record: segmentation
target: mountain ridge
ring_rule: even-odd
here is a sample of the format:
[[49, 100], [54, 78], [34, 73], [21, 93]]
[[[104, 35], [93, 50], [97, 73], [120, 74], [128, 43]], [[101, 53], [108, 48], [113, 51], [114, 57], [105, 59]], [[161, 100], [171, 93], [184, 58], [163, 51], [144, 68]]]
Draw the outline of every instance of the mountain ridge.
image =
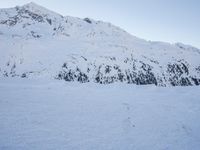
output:
[[0, 76], [5, 77], [16, 77], [29, 78], [48, 77], [67, 81], [90, 82], [95, 82], [104, 84], [118, 82], [138, 84], [152, 84], [164, 86], [171, 85], [175, 86], [180, 85], [200, 85], [200, 49], [180, 43], [171, 44], [169, 43], [148, 41], [135, 37], [118, 27], [106, 22], [96, 21], [89, 18], [82, 19], [68, 16], [65, 17], [32, 2], [25, 5], [6, 9], [0, 9], [0, 51], [2, 55], [0, 62]]

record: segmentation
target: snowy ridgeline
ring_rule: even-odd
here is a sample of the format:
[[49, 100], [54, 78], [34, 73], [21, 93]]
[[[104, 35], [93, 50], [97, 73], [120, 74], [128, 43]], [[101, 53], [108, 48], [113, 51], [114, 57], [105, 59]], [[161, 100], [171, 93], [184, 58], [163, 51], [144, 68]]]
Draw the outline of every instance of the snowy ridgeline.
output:
[[93, 20], [88, 18], [82, 19], [69, 16], [65, 17], [32, 3], [26, 5], [8, 9], [0, 9], [0, 16], [0, 77], [7, 77], [34, 78], [45, 78], [58, 79], [68, 81], [75, 81], [83, 83], [88, 82], [92, 82], [104, 84], [119, 82], [142, 85], [147, 84], [152, 84], [162, 86], [166, 86], [170, 85], [175, 86], [200, 85], [200, 50], [196, 48], [179, 43], [172, 44], [161, 42], [153, 42], [140, 39], [131, 35], [119, 28], [109, 23]]
[[200, 103], [199, 99], [200, 95], [200, 86], [186, 87], [163, 88], [150, 85], [148, 86], [137, 86], [125, 84], [113, 84], [107, 85], [67, 83], [63, 81], [50, 80], [48, 81], [42, 80], [40, 81], [31, 79], [0, 79], [0, 150], [44, 150], [54, 149], [65, 150], [144, 150], [199, 150], [200, 146]]

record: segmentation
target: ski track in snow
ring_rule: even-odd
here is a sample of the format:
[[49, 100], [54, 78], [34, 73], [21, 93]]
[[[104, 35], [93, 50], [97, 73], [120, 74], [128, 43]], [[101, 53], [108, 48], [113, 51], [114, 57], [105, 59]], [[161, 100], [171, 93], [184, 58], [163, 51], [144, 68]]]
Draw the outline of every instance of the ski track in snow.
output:
[[25, 79], [0, 79], [0, 149], [5, 150], [37, 150], [46, 149], [89, 150], [93, 149], [98, 150], [167, 150], [175, 149], [188, 150], [199, 150], [200, 146], [200, 99], [200, 87], [178, 87], [172, 88], [149, 86], [140, 86], [120, 84], [103, 85], [88, 83], [84, 84], [72, 83], [68, 83], [60, 81], [41, 81]]

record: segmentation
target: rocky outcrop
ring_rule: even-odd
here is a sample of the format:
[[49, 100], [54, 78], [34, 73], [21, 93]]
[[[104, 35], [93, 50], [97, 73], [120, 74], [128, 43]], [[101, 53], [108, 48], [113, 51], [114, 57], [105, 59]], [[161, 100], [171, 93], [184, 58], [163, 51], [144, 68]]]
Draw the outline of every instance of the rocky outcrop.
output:
[[[172, 62], [167, 63], [166, 66], [160, 66], [156, 63], [160, 70], [167, 70], [163, 73], [156, 73], [156, 68], [148, 64], [141, 61], [135, 60], [136, 59], [131, 60], [128, 58], [125, 59], [124, 64], [117, 64], [120, 63], [115, 59], [110, 61], [114, 63], [102, 63], [98, 64], [94, 62], [89, 63], [86, 61], [84, 61], [86, 68], [81, 68], [78, 66], [74, 66], [69, 63], [64, 63], [61, 70], [57, 76], [57, 79], [64, 80], [68, 82], [77, 81], [82, 83], [89, 82], [94, 82], [102, 84], [108, 84], [117, 82], [121, 82], [130, 84], [145, 85], [152, 84], [160, 86], [165, 86], [169, 85], [174, 86], [183, 86], [200, 85], [200, 79], [195, 76], [190, 75], [190, 67], [187, 62], [183, 60], [179, 60], [172, 63]], [[121, 66], [127, 66], [124, 68]]]

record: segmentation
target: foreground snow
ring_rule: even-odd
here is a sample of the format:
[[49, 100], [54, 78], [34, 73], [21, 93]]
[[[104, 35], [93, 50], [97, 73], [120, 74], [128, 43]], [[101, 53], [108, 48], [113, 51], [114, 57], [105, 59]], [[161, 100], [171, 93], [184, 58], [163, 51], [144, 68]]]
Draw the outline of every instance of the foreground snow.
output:
[[28, 80], [4, 79], [0, 81], [0, 149], [7, 150], [24, 150], [34, 149], [42, 150], [46, 149], [89, 150], [150, 150], [166, 150], [170, 149], [177, 150], [200, 150], [200, 87], [187, 87], [165, 88], [150, 86], [140, 86], [116, 84], [109, 85], [68, 83], [60, 81], [40, 81]]

